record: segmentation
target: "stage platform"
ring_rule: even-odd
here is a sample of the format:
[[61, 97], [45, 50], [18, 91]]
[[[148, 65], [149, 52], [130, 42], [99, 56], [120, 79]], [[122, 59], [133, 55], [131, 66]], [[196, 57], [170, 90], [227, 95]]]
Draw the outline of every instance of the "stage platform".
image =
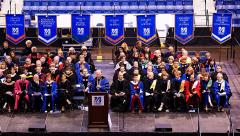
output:
[[[198, 113], [140, 113], [142, 114], [134, 113], [119, 113], [109, 112], [109, 129], [103, 129], [95, 128], [88, 129], [87, 125], [88, 119], [88, 111], [74, 110], [76, 111], [66, 112], [62, 114], [58, 113], [54, 114], [35, 113], [17, 114], [6, 114], [0, 115], [0, 125], [2, 133], [12, 133], [10, 132], [19, 133], [29, 133], [28, 129], [34, 126], [42, 126], [46, 125], [46, 133], [58, 132], [65, 133], [65, 132], [70, 133], [93, 132], [138, 132], [142, 132], [155, 133], [155, 124], [168, 124], [172, 129], [172, 133], [196, 133], [198, 130]], [[213, 113], [200, 113], [200, 128], [202, 133], [227, 133], [229, 126], [229, 120], [227, 114], [224, 112], [215, 112]]]

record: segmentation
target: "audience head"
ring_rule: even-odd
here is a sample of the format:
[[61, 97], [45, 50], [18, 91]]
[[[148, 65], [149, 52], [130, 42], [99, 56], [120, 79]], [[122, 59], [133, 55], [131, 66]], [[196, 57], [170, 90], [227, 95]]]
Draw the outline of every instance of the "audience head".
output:
[[222, 73], [218, 73], [217, 75], [217, 79], [218, 81], [222, 81], [223, 79], [223, 74]]
[[25, 43], [27, 47], [31, 47], [32, 43], [32, 41], [31, 40], [27, 40]]
[[102, 77], [102, 71], [98, 69], [97, 71], [96, 69], [96, 78], [99, 79]]
[[5, 41], [3, 42], [3, 46], [5, 49], [9, 47], [8, 43], [9, 42]]
[[222, 66], [218, 65], [216, 68], [217, 73], [221, 73], [222, 71]]
[[39, 75], [37, 74], [36, 73], [33, 77], [33, 81], [38, 82], [39, 82]]
[[120, 81], [124, 80], [124, 74], [121, 72], [119, 72], [118, 75], [118, 80]]

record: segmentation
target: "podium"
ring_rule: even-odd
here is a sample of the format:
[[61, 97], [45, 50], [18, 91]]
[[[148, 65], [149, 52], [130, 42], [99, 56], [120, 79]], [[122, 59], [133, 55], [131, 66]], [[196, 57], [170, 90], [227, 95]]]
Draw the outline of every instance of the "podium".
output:
[[108, 114], [109, 106], [108, 93], [102, 92], [92, 92], [88, 94], [88, 127], [91, 128], [108, 128]]

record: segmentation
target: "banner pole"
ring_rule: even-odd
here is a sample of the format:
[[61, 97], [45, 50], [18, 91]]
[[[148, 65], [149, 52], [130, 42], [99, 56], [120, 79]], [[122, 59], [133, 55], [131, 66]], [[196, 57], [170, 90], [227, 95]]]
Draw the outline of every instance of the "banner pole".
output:
[[102, 58], [101, 45], [101, 35], [100, 37], [101, 33], [101, 29], [99, 26], [98, 31], [98, 51], [97, 60], [95, 61], [100, 62], [102, 62]]
[[219, 64], [220, 66], [221, 58], [221, 45], [220, 43], [219, 52]]

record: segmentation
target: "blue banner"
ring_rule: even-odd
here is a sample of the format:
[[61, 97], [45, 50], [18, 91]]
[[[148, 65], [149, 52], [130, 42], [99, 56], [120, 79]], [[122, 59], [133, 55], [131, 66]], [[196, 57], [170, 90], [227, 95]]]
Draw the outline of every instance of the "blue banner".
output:
[[181, 43], [184, 44], [185, 44], [190, 41], [194, 38], [194, 15], [192, 14], [175, 14], [175, 32], [174, 36], [175, 40], [176, 40]]
[[138, 15], [137, 18], [137, 39], [142, 41], [143, 43], [147, 45], [153, 41], [157, 38], [156, 35], [156, 26], [155, 15]]
[[225, 42], [230, 39], [231, 39], [231, 35], [232, 21], [232, 14], [228, 13], [226, 14], [214, 13], [213, 15], [212, 32], [212, 38], [214, 39], [221, 44]]
[[114, 45], [118, 44], [120, 42], [124, 39], [124, 16], [122, 15], [106, 15], [105, 18], [105, 40]]
[[88, 40], [90, 35], [90, 15], [86, 15], [72, 14], [72, 20], [71, 24], [72, 32], [71, 30], [72, 34], [72, 38], [79, 43], [82, 43]]
[[56, 16], [54, 16], [50, 15], [52, 16], [47, 15], [49, 16], [43, 15], [39, 15], [38, 18], [38, 38], [39, 40], [47, 45], [48, 45], [55, 41], [56, 39], [57, 41], [57, 20]]
[[14, 14], [16, 15], [11, 14], [7, 14], [9, 15], [6, 15], [6, 39], [10, 41], [15, 44], [17, 44], [23, 40], [24, 40], [26, 36], [25, 33], [25, 26], [24, 15], [20, 14]]

